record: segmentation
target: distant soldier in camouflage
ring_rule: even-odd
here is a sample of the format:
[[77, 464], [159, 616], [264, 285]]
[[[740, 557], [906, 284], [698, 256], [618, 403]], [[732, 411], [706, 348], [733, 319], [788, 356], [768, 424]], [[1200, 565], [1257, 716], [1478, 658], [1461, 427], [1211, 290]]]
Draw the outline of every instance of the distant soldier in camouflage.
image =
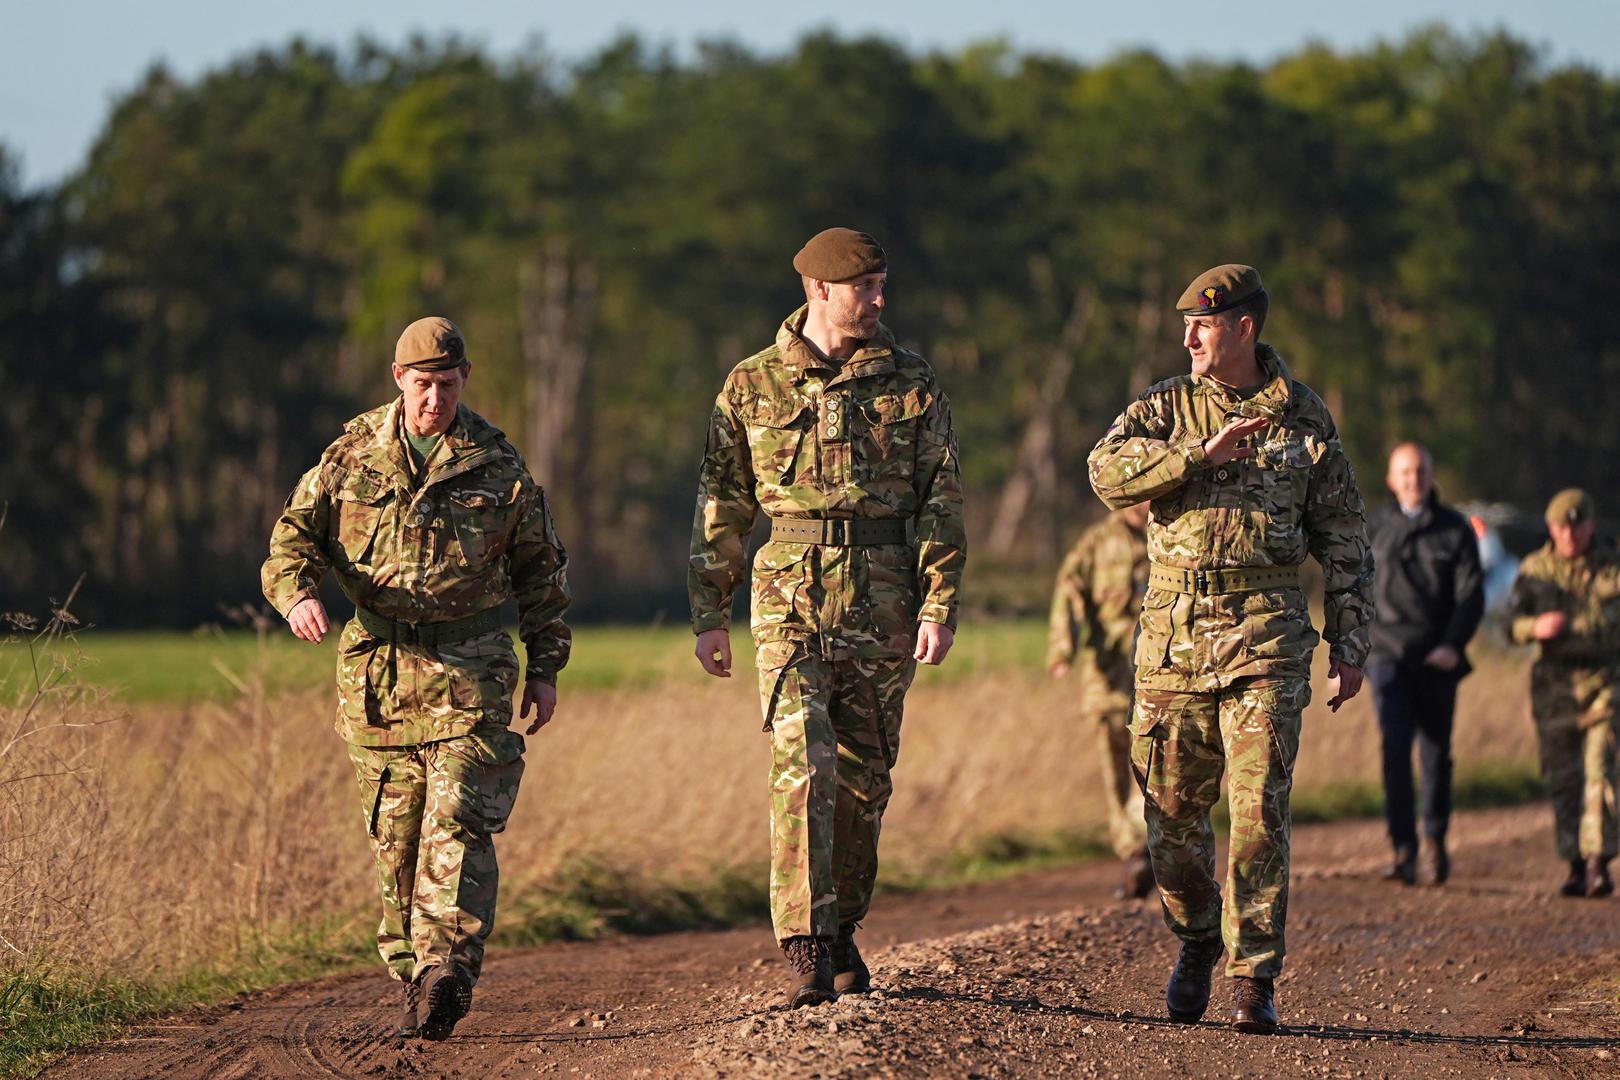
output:
[[956, 444], [947, 400], [926, 360], [899, 345], [880, 320], [887, 269], [884, 252], [868, 234], [831, 228], [811, 239], [794, 259], [808, 300], [781, 325], [773, 345], [740, 363], [728, 376], [712, 411], [701, 472], [688, 573], [697, 658], [712, 676], [730, 675], [729, 625], [733, 594], [746, 572], [745, 542], [761, 509], [770, 519], [772, 532], [753, 560], [752, 624], [765, 725], [772, 737], [770, 898], [774, 931], [793, 969], [789, 1003], [808, 1006], [871, 987], [852, 935], [868, 911], [877, 872], [877, 842], [898, 752], [903, 702], [917, 663], [940, 664], [952, 644], [966, 550]]
[[1609, 865], [1617, 851], [1615, 686], [1620, 674], [1620, 552], [1609, 537], [1597, 537], [1594, 501], [1580, 489], [1568, 489], [1555, 496], [1545, 512], [1550, 541], [1523, 560], [1510, 597], [1510, 633], [1516, 643], [1536, 643], [1536, 658], [1531, 671], [1531, 705], [1540, 747], [1541, 764], [1553, 806], [1558, 854], [1569, 864], [1569, 876], [1560, 889], [1564, 896], [1608, 896], [1614, 888]]
[[[503, 830], [523, 772], [524, 738], [508, 728], [519, 683], [518, 662], [498, 611], [513, 596], [528, 659], [520, 709], [531, 736], [554, 715], [557, 675], [568, 660], [566, 558], [543, 493], [504, 434], [458, 401], [470, 370], [461, 333], [447, 319], [429, 317], [409, 326], [397, 343], [393, 374], [402, 396], [354, 419], [297, 486], [273, 530], [262, 590], [299, 638], [318, 644], [331, 627], [316, 587], [328, 569], [357, 608], [338, 641], [338, 729], [357, 773], [363, 817], [375, 850], [384, 910], [377, 941], [390, 974], [405, 985], [400, 1034], [444, 1039], [468, 1009], [494, 919], [498, 876], [491, 835]], [[425, 998], [428, 1012], [418, 1026], [418, 1006]]]
[[[1150, 387], [1116, 420], [1089, 456], [1091, 483], [1104, 502], [1115, 508], [1151, 501], [1147, 539], [1152, 565], [1137, 640], [1133, 767], [1144, 788], [1150, 854], [1168, 924], [1182, 941], [1181, 955], [1165, 992], [1171, 1018], [1194, 1023], [1207, 1009], [1212, 971], [1225, 943], [1234, 984], [1233, 1026], [1244, 1032], [1269, 1033], [1276, 1028], [1273, 981], [1282, 969], [1288, 885], [1291, 781], [1304, 709], [1310, 698], [1310, 656], [1318, 640], [1299, 578], [1307, 553], [1322, 565], [1333, 710], [1358, 692], [1369, 647], [1372, 565], [1359, 490], [1328, 410], [1314, 392], [1293, 377], [1276, 349], [1257, 340], [1270, 304], [1256, 269], [1230, 263], [1201, 274], [1178, 300], [1192, 372]], [[1225, 770], [1230, 797], [1228, 893], [1223, 910], [1210, 817]]]
[[1066, 556], [1058, 574], [1050, 611], [1047, 667], [1053, 678], [1062, 679], [1078, 666], [1079, 702], [1085, 719], [1095, 724], [1112, 847], [1125, 865], [1124, 880], [1115, 893], [1118, 898], [1140, 898], [1152, 891], [1154, 883], [1148, 854], [1143, 800], [1129, 763], [1132, 738], [1128, 729], [1134, 682], [1132, 647], [1150, 566], [1144, 533], [1149, 508], [1144, 502], [1114, 514], [1085, 531]]

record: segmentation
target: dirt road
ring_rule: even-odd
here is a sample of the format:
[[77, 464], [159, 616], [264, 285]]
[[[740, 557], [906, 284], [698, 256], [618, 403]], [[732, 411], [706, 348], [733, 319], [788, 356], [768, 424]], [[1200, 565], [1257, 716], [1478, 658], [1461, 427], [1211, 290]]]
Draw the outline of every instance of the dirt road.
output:
[[1112, 901], [1112, 866], [1092, 865], [934, 895], [881, 898], [863, 938], [879, 993], [791, 1014], [775, 1006], [782, 966], [764, 928], [551, 946], [491, 956], [472, 1014], [448, 1042], [398, 1044], [387, 1038], [397, 996], [378, 970], [270, 991], [148, 1026], [59, 1064], [50, 1077], [459, 1077], [695, 1075], [1206, 1076], [1620, 1076], [1620, 901], [1565, 901], [1552, 894], [1561, 869], [1551, 854], [1549, 812], [1534, 808], [1463, 815], [1454, 824], [1455, 877], [1443, 890], [1400, 888], [1377, 879], [1386, 850], [1378, 825], [1364, 822], [1297, 829], [1288, 972], [1277, 986], [1285, 1033], [1272, 1038], [1236, 1035], [1224, 1026], [1228, 988], [1219, 979], [1208, 1020], [1192, 1028], [1165, 1020], [1161, 991], [1176, 951], [1154, 903]]

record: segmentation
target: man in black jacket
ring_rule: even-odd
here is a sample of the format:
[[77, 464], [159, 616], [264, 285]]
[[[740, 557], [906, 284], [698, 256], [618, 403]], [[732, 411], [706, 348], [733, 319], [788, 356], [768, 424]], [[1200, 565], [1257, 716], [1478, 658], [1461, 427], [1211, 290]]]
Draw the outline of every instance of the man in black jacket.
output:
[[1368, 519], [1375, 560], [1375, 617], [1367, 675], [1374, 692], [1382, 738], [1387, 823], [1396, 856], [1385, 878], [1412, 885], [1417, 879], [1418, 857], [1411, 755], [1414, 738], [1418, 745], [1422, 774], [1423, 866], [1427, 882], [1441, 885], [1450, 873], [1445, 838], [1450, 812], [1453, 764], [1450, 749], [1457, 682], [1470, 670], [1464, 651], [1483, 615], [1482, 577], [1475, 534], [1465, 516], [1439, 502], [1434, 491], [1432, 458], [1424, 447], [1408, 441], [1392, 450], [1386, 480], [1394, 500]]

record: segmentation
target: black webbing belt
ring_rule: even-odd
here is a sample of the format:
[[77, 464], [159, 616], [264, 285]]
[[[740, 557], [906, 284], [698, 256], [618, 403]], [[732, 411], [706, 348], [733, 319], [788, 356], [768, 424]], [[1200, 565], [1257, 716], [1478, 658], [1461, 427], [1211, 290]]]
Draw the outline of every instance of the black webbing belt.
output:
[[499, 629], [501, 625], [499, 608], [490, 608], [460, 619], [429, 623], [410, 623], [389, 619], [363, 608], [356, 607], [356, 618], [367, 632], [375, 637], [397, 644], [410, 644], [431, 647], [459, 642]]

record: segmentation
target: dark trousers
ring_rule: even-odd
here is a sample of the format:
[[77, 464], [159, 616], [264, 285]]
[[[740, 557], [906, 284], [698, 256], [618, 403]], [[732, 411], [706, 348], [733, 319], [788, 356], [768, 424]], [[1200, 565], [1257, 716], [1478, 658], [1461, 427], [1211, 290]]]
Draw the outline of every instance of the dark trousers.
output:
[[1412, 746], [1417, 742], [1421, 772], [1421, 818], [1424, 836], [1434, 840], [1444, 840], [1451, 810], [1453, 775], [1451, 740], [1458, 680], [1454, 675], [1420, 665], [1380, 661], [1369, 666], [1368, 675], [1374, 695], [1382, 738], [1382, 759], [1386, 816], [1390, 838], [1395, 847], [1416, 846]]

